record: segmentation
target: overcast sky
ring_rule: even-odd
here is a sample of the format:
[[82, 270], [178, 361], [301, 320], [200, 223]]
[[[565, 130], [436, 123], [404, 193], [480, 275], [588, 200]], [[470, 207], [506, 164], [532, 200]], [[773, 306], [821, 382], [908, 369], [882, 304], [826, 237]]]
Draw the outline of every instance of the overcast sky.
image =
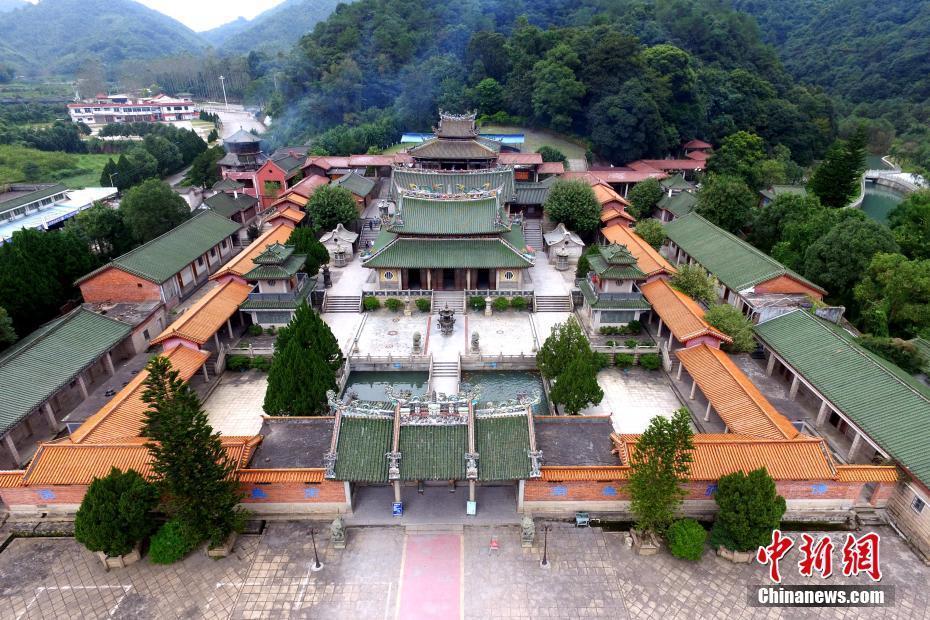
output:
[[159, 11], [176, 19], [196, 31], [208, 30], [234, 20], [240, 16], [250, 19], [264, 11], [282, 2], [284, 0], [139, 0], [142, 4]]

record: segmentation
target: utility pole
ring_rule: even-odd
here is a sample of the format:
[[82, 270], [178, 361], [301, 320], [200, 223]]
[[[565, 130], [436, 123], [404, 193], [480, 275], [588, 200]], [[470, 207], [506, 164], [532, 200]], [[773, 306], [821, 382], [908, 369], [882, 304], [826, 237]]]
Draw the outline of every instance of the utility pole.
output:
[[228, 102], [225, 87], [225, 77], [220, 74], [219, 79], [221, 82], [222, 91], [223, 93], [225, 110], [228, 112], [229, 110], [228, 106]]

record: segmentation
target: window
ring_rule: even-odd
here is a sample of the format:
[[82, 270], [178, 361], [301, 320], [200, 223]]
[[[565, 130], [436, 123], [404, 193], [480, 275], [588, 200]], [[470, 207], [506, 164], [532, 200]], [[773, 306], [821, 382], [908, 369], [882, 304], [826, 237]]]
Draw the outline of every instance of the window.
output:
[[515, 278], [515, 273], [511, 271], [507, 271], [503, 274], [505, 280], [514, 280]]
[[211, 248], [210, 253], [210, 257], [213, 258], [216, 256], [216, 250], [215, 248]]
[[394, 275], [392, 271], [387, 271], [385, 272], [384, 273], [384, 279], [389, 281], [394, 279]]
[[911, 504], [912, 509], [918, 514], [922, 513], [925, 506], [925, 501], [918, 496], [915, 496]]
[[148, 329], [146, 329], [143, 331], [143, 335], [146, 341], [150, 340], [150, 335]]
[[199, 266], [203, 266], [204, 262], [204, 260], [202, 256], [197, 259], [197, 265]]
[[269, 280], [268, 283], [268, 285], [272, 287], [276, 285], [276, 280]]
[[221, 243], [221, 249], [224, 250], [227, 248], [227, 241], [225, 238]]
[[615, 310], [613, 311], [603, 311], [600, 313], [601, 323], [618, 324], [627, 324], [635, 318], [635, 311], [621, 311]]

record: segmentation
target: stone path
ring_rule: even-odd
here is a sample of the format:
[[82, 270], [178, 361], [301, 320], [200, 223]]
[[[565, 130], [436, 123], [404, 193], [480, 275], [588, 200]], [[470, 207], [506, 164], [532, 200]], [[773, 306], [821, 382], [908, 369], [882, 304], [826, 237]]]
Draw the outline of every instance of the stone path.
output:
[[462, 559], [462, 534], [429, 534], [406, 536], [400, 584], [400, 596], [397, 618], [421, 618], [425, 620], [440, 620], [461, 617]]
[[581, 414], [599, 414], [610, 413], [615, 431], [619, 433], [640, 433], [646, 430], [651, 419], [656, 416], [671, 418], [672, 414], [683, 405], [673, 390], [665, 373], [660, 370], [650, 371], [635, 367], [626, 370], [610, 367], [598, 373], [598, 382], [604, 393], [604, 398], [600, 404], [584, 409]]
[[[895, 606], [869, 609], [843, 608], [752, 608], [747, 605], [748, 587], [767, 583], [767, 569], [759, 564], [737, 565], [721, 560], [708, 550], [698, 563], [675, 559], [663, 549], [654, 557], [638, 557], [625, 545], [624, 534], [554, 522], [548, 538], [549, 569], [542, 569], [542, 523], [533, 548], [521, 548], [519, 526], [466, 526], [462, 534], [448, 532], [449, 543], [420, 545], [400, 527], [349, 527], [346, 550], [331, 549], [326, 524], [315, 524], [322, 571], [314, 572], [309, 522], [270, 522], [261, 536], [242, 536], [233, 556], [216, 562], [198, 550], [176, 565], [154, 566], [146, 560], [124, 569], [105, 572], [90, 553], [70, 538], [16, 538], [0, 555], [0, 620], [129, 618], [136, 619], [204, 618], [284, 618], [381, 619], [439, 617], [474, 619], [586, 618], [595, 617], [650, 619], [861, 618], [927, 618], [929, 570], [889, 528], [880, 528], [883, 584], [895, 587]], [[781, 563], [786, 584], [869, 584], [869, 577], [802, 578], [797, 572], [798, 551], [794, 547]], [[425, 614], [427, 598], [441, 593], [438, 603], [449, 604], [450, 614]], [[408, 607], [398, 603], [409, 585], [425, 605]], [[488, 552], [492, 536], [499, 540], [499, 551]], [[835, 568], [839, 568], [841, 541], [834, 555]], [[405, 545], [410, 563], [402, 567]], [[457, 549], [450, 539], [462, 538]]]
[[267, 386], [267, 373], [251, 370], [244, 372], [225, 372], [216, 388], [203, 404], [211, 427], [222, 435], [243, 436], [258, 434], [262, 426], [263, 404]]

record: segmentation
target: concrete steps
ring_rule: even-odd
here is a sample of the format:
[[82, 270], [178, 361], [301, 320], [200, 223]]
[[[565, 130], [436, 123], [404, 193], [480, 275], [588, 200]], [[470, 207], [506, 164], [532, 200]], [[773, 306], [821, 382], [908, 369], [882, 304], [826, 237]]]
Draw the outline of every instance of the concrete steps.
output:
[[541, 225], [538, 220], [526, 219], [528, 220], [524, 220], [524, 234], [527, 245], [531, 246], [538, 251], [542, 251], [544, 247]]
[[361, 310], [361, 296], [334, 296], [327, 294], [324, 300], [323, 309], [323, 313], [359, 313]]
[[536, 295], [534, 299], [534, 312], [573, 312], [573, 306], [570, 295]]
[[438, 291], [434, 291], [432, 295], [432, 303], [431, 310], [433, 314], [438, 314], [439, 311], [447, 306], [457, 314], [462, 314], [465, 310], [465, 296], [463, 291], [452, 291], [448, 292]]
[[380, 231], [381, 225], [380, 220], [376, 220], [371, 230], [368, 229], [367, 223], [363, 225], [360, 232], [359, 247], [360, 250], [364, 250], [368, 245], [368, 240], [373, 245]]
[[458, 378], [459, 374], [458, 362], [433, 362], [433, 377], [451, 377]]

